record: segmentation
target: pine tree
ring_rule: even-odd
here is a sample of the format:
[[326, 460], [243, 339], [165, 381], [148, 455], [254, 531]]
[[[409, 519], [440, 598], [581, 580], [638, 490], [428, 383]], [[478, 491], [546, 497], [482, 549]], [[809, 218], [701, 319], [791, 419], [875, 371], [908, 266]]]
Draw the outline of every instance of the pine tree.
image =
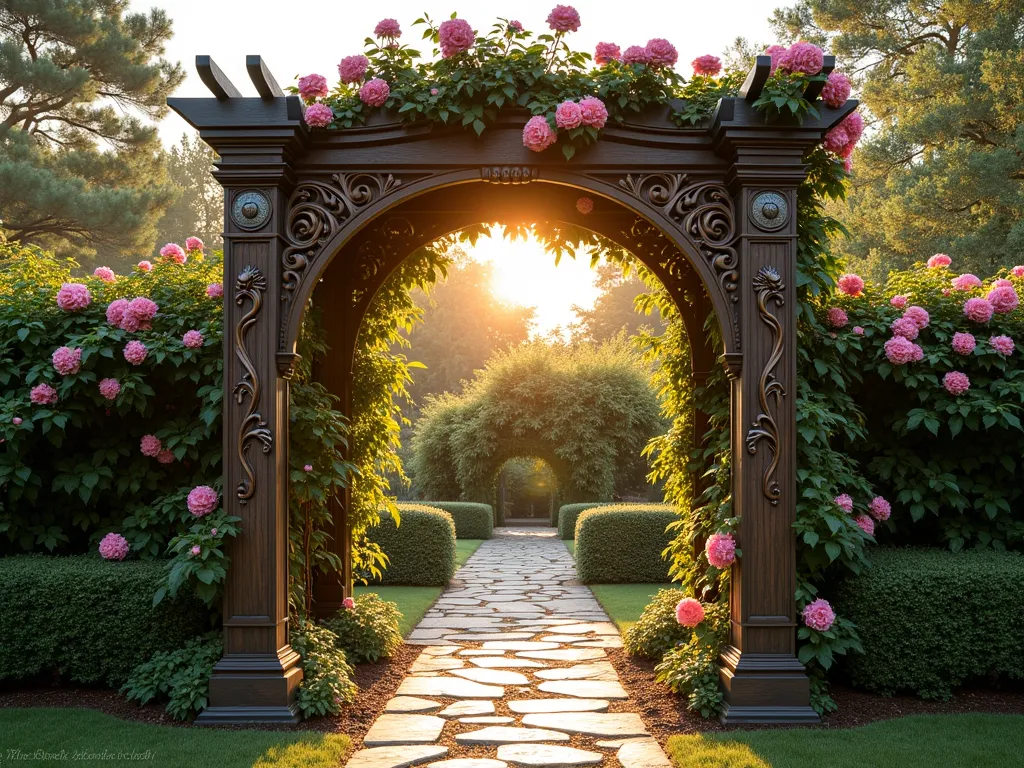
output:
[[184, 133], [179, 144], [171, 148], [167, 157], [167, 167], [171, 182], [176, 187], [177, 197], [168, 208], [159, 222], [154, 252], [167, 242], [177, 242], [188, 236], [199, 236], [208, 247], [220, 248], [222, 242], [223, 220], [223, 189], [211, 174], [213, 164], [217, 159], [217, 154], [196, 136], [190, 137]]
[[1, 0], [0, 5], [0, 212], [5, 230], [13, 240], [105, 254], [150, 249], [154, 241], [156, 221], [173, 198], [173, 189], [167, 184], [165, 164], [155, 127], [148, 122], [166, 115], [166, 98], [185, 78], [180, 65], [163, 59], [165, 42], [171, 35], [171, 21], [162, 10], [130, 14], [128, 0]]

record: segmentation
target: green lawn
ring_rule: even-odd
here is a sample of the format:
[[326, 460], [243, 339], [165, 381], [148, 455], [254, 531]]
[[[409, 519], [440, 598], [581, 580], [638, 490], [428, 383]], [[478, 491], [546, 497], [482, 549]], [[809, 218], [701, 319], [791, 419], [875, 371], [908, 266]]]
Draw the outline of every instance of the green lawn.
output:
[[1024, 750], [1024, 715], [967, 714], [915, 716], [879, 722], [855, 729], [742, 731], [701, 735], [680, 735], [669, 738], [668, 751], [677, 768], [867, 768], [1002, 768], [1019, 764]]
[[575, 556], [575, 544], [574, 540], [563, 540], [565, 545], [573, 557]]
[[594, 584], [588, 585], [612, 620], [623, 634], [639, 619], [643, 610], [660, 589], [671, 588], [671, 584], [658, 584], [642, 583], [640, 584]]
[[456, 559], [457, 567], [462, 567], [469, 558], [483, 542], [483, 540], [475, 539], [461, 539], [456, 541]]
[[[346, 735], [311, 732], [287, 732], [166, 727], [129, 722], [91, 710], [44, 708], [0, 709], [0, 761], [21, 765], [51, 765], [67, 763], [82, 766], [108, 767], [132, 764], [163, 768], [330, 768], [339, 767], [352, 742]], [[117, 753], [135, 753], [135, 757], [117, 759]], [[36, 756], [37, 749], [49, 754]]]

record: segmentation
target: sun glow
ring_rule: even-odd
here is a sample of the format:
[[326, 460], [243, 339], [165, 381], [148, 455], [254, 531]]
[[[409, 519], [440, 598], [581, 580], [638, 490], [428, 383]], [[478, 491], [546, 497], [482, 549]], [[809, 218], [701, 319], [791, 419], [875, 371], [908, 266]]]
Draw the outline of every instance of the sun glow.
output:
[[489, 238], [481, 238], [469, 252], [476, 261], [493, 264], [492, 293], [502, 302], [536, 308], [535, 335], [544, 336], [558, 329], [564, 337], [569, 327], [576, 319], [572, 309], [573, 305], [591, 308], [599, 292], [594, 283], [594, 274], [590, 267], [589, 255], [580, 252], [575, 259], [564, 256], [556, 267], [554, 255], [545, 252], [543, 245], [531, 234], [527, 239], [514, 241], [503, 238], [501, 228], [493, 227]]

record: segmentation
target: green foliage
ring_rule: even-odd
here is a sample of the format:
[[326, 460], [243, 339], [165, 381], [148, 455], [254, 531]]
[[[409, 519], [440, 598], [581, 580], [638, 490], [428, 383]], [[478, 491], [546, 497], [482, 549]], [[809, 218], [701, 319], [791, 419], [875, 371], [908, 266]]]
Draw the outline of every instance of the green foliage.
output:
[[380, 578], [373, 578], [373, 583], [425, 586], [446, 586], [455, 573], [455, 526], [451, 516], [442, 510], [420, 504], [403, 503], [398, 505], [400, 520], [382, 514], [380, 523], [368, 532], [371, 542], [378, 545], [387, 558], [387, 566]]
[[577, 323], [573, 325], [574, 339], [579, 338], [592, 343], [603, 343], [611, 341], [624, 332], [632, 337], [647, 328], [664, 329], [665, 321], [657, 309], [648, 316], [636, 308], [636, 299], [646, 291], [646, 285], [636, 274], [635, 266], [630, 258], [631, 268], [625, 270], [621, 264], [605, 263], [596, 266], [594, 284], [599, 291], [591, 309], [573, 305], [573, 311], [577, 318]]
[[332, 715], [340, 713], [342, 705], [354, 702], [358, 690], [351, 678], [354, 672], [338, 642], [337, 636], [329, 628], [300, 617], [293, 617], [289, 635], [291, 647], [301, 656], [303, 678], [299, 686], [297, 704], [304, 717]]
[[837, 598], [838, 609], [857, 623], [865, 654], [851, 657], [846, 663], [852, 682], [859, 687], [888, 695], [908, 690], [926, 698], [948, 698], [955, 687], [975, 679], [1001, 677], [1016, 679], [1024, 678], [1024, 614], [1020, 609], [1020, 596], [1024, 587], [1024, 557], [1014, 553], [984, 552], [951, 553], [936, 550], [881, 549], [871, 554], [871, 569], [844, 584]]
[[390, 658], [402, 644], [402, 636], [399, 629], [400, 612], [397, 604], [380, 598], [377, 594], [369, 593], [356, 597], [354, 609], [343, 608], [324, 622], [325, 626], [336, 635], [335, 643], [353, 663], [376, 662], [383, 658]]
[[16, 0], [0, 6], [0, 210], [11, 237], [25, 243], [71, 245], [90, 253], [97, 249], [112, 253], [151, 249], [155, 222], [172, 198], [156, 128], [139, 118], [160, 119], [167, 113], [166, 98], [186, 78], [181, 66], [164, 59], [165, 45], [173, 30], [166, 12], [152, 8], [148, 13], [130, 13], [120, 0]]
[[720, 646], [728, 639], [729, 615], [728, 605], [723, 602], [705, 607], [705, 620], [690, 633], [689, 639], [668, 650], [655, 669], [656, 679], [674, 692], [686, 696], [688, 709], [706, 718], [716, 715], [722, 710], [723, 695], [719, 682], [718, 654]]
[[582, 512], [596, 507], [609, 506], [610, 502], [590, 502], [588, 503], [580, 503], [566, 504], [559, 507], [557, 514], [557, 525], [559, 537], [564, 540], [575, 540], [576, 524], [579, 517]]
[[488, 504], [470, 502], [428, 501], [424, 500], [422, 504], [448, 512], [454, 521], [456, 532], [456, 537], [460, 539], [490, 539], [493, 533], [493, 527], [494, 511], [492, 506]]
[[678, 518], [670, 505], [616, 504], [583, 511], [577, 522], [575, 540], [576, 571], [582, 583], [655, 583], [668, 580], [669, 565], [662, 556], [672, 537], [665, 529]]
[[209, 680], [215, 665], [223, 653], [222, 634], [215, 632], [191, 640], [179, 649], [159, 652], [133, 670], [120, 692], [126, 695], [126, 699], [138, 701], [141, 706], [155, 699], [167, 700], [166, 711], [176, 719], [184, 720], [193, 718], [208, 706]]
[[660, 660], [669, 649], [689, 639], [692, 631], [678, 623], [675, 613], [676, 605], [688, 595], [683, 589], [660, 589], [645, 609], [640, 618], [626, 633], [623, 638], [625, 651], [629, 654]]
[[92, 556], [61, 557], [9, 556], [0, 560], [0, 679], [24, 679], [43, 675], [60, 677], [78, 683], [119, 686], [127, 680], [135, 667], [151, 658], [155, 652], [175, 650], [209, 626], [209, 614], [202, 604], [190, 595], [152, 606], [152, 596], [164, 577], [163, 562], [111, 562]]

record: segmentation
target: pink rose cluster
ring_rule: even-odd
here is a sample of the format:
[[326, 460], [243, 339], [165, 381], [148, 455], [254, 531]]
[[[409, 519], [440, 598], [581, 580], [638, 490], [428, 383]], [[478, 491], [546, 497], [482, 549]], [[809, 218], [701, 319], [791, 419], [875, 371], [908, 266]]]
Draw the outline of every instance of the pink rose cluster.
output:
[[781, 57], [787, 52], [787, 48], [784, 46], [776, 44], [768, 47], [763, 54], [771, 57], [771, 66], [770, 73], [774, 74], [778, 68]]
[[1011, 337], [1005, 335], [991, 336], [988, 343], [995, 351], [1004, 356], [1010, 356], [1014, 352], [1015, 344]]
[[386, 18], [378, 22], [374, 29], [374, 36], [392, 41], [397, 40], [401, 35], [401, 29], [398, 21], [392, 18]]
[[146, 359], [148, 352], [147, 347], [141, 342], [137, 340], [132, 340], [127, 343], [123, 350], [123, 355], [126, 361], [131, 364], [137, 366], [141, 364]]
[[836, 283], [840, 292], [851, 297], [860, 297], [863, 293], [865, 286], [865, 281], [858, 275], [850, 273], [841, 276]]
[[903, 365], [912, 362], [917, 362], [923, 359], [923, 349], [918, 345], [903, 336], [895, 336], [884, 343], [884, 350], [887, 358], [893, 365]]
[[801, 615], [805, 625], [817, 631], [824, 632], [831, 628], [836, 618], [836, 614], [827, 600], [819, 598], [805, 605]]
[[308, 102], [328, 96], [329, 91], [328, 84], [326, 79], [323, 75], [313, 73], [303, 77], [298, 80], [298, 90], [301, 97]]
[[854, 520], [855, 524], [868, 536], [874, 536], [875, 528], [875, 523], [873, 519], [867, 515], [862, 514], [855, 517]]
[[967, 291], [982, 286], [982, 281], [976, 276], [970, 273], [966, 273], [958, 276], [951, 281], [952, 289], [960, 291]]
[[204, 340], [202, 333], [198, 330], [192, 329], [185, 333], [182, 338], [182, 342], [185, 347], [190, 349], [194, 349], [202, 347]]
[[890, 305], [897, 309], [901, 309], [905, 308], [908, 302], [908, 297], [904, 295], [894, 295], [890, 300]]
[[992, 306], [995, 313], [1000, 314], [1006, 314], [1011, 312], [1019, 306], [1019, 298], [1014, 288], [1010, 285], [998, 285], [989, 291], [986, 298]]
[[153, 270], [153, 266], [151, 262], [147, 260], [141, 260], [137, 265], [137, 269], [144, 272], [149, 272]]
[[970, 333], [955, 332], [951, 344], [953, 350], [960, 355], [970, 355], [976, 347], [976, 338]]
[[142, 437], [140, 441], [140, 450], [142, 455], [153, 458], [157, 457], [160, 453], [162, 449], [162, 443], [155, 435], [147, 434]]
[[187, 505], [190, 512], [193, 516], [200, 517], [204, 516], [214, 511], [218, 505], [218, 493], [212, 487], [201, 485], [192, 489], [189, 493], [187, 499]]
[[721, 58], [708, 54], [695, 58], [692, 62], [693, 71], [697, 75], [709, 77], [717, 76], [722, 70]]
[[846, 75], [834, 70], [828, 77], [822, 89], [821, 96], [823, 102], [829, 106], [835, 108], [839, 108], [849, 99], [852, 89], [852, 85], [850, 79]]
[[363, 55], [348, 56], [343, 58], [338, 65], [339, 76], [342, 83], [347, 84], [355, 84], [362, 81], [369, 67], [369, 59]]
[[891, 515], [891, 505], [885, 498], [878, 496], [873, 498], [869, 505], [869, 513], [874, 519], [881, 522], [889, 519]]
[[440, 47], [443, 58], [450, 58], [460, 53], [470, 50], [475, 43], [475, 34], [471, 25], [464, 19], [457, 18], [444, 21], [439, 25], [438, 34]]
[[125, 537], [117, 533], [112, 532], [105, 535], [99, 544], [98, 549], [100, 556], [107, 560], [124, 560], [130, 551], [130, 545]]
[[303, 114], [303, 118], [306, 124], [312, 128], [323, 128], [328, 126], [334, 119], [333, 110], [325, 104], [315, 103], [307, 106]]
[[1018, 265], [1013, 267], [1010, 271], [1013, 276], [1019, 278], [1024, 278], [1024, 265]]
[[675, 65], [678, 60], [678, 51], [669, 41], [663, 38], [651, 38], [644, 47], [636, 46], [630, 46], [623, 55], [622, 59], [625, 64], [643, 64], [653, 68], [670, 67]]
[[222, 283], [212, 283], [207, 286], [206, 293], [209, 298], [219, 298], [223, 297], [223, 287]]
[[79, 347], [73, 349], [63, 345], [52, 353], [52, 363], [54, 368], [60, 375], [64, 376], [76, 374], [80, 371], [82, 351]]
[[923, 329], [929, 325], [930, 321], [930, 315], [926, 310], [919, 306], [911, 306], [905, 310], [904, 317], [911, 319], [916, 324], [919, 329]]
[[95, 269], [93, 275], [104, 282], [108, 283], [112, 283], [116, 281], [116, 275], [113, 270], [105, 266], [100, 266]]
[[730, 567], [736, 559], [736, 545], [733, 536], [727, 533], [714, 533], [707, 539], [705, 550], [709, 564], [717, 568], [722, 569]]
[[864, 119], [858, 112], [853, 112], [846, 117], [837, 125], [825, 134], [823, 144], [825, 149], [837, 155], [841, 158], [848, 159], [862, 136], [864, 128]]
[[52, 405], [57, 403], [58, 399], [58, 393], [50, 384], [42, 383], [32, 388], [30, 392], [30, 401], [36, 405]]
[[71, 312], [78, 311], [87, 307], [91, 301], [91, 296], [86, 286], [78, 283], [64, 283], [58, 291], [56, 297], [56, 302], [59, 308], [67, 312]]
[[121, 391], [121, 386], [118, 380], [114, 378], [104, 378], [99, 382], [98, 387], [100, 393], [106, 400], [111, 401], [115, 400]]
[[557, 135], [544, 116], [538, 115], [530, 118], [524, 127], [523, 134], [523, 144], [533, 152], [542, 152], [557, 141]]
[[958, 371], [952, 371], [945, 374], [942, 382], [945, 389], [951, 394], [955, 396], [959, 396], [969, 390], [970, 386], [970, 381], [966, 374]]
[[792, 73], [813, 76], [820, 72], [824, 63], [824, 53], [820, 47], [804, 41], [799, 41], [778, 55], [776, 66], [780, 69]]
[[591, 198], [583, 196], [579, 198], [576, 203], [576, 208], [578, 212], [584, 215], [588, 215], [594, 210], [594, 202]]
[[577, 31], [581, 25], [581, 21], [579, 13], [572, 6], [564, 5], [556, 5], [554, 9], [550, 12], [546, 20], [550, 29], [561, 34]]
[[612, 61], [618, 61], [622, 59], [622, 53], [620, 48], [617, 44], [605, 42], [599, 42], [595, 48], [594, 59], [595, 63], [600, 66], [604, 66]]
[[181, 246], [175, 243], [167, 243], [159, 251], [160, 256], [173, 261], [181, 266], [187, 262], [187, 253]]
[[205, 244], [199, 237], [191, 236], [186, 239], [185, 244], [186, 251], [191, 252], [200, 252], [204, 250]]
[[952, 260], [947, 254], [935, 254], [927, 260], [927, 266], [930, 268], [945, 268], [951, 265]]
[[854, 504], [852, 498], [849, 494], [843, 493], [834, 498], [834, 503], [845, 512], [848, 513], [852, 512]]
[[591, 96], [581, 99], [578, 103], [568, 100], [560, 103], [556, 109], [556, 124], [558, 128], [569, 129], [584, 126], [593, 127], [597, 129], [603, 128], [608, 118], [608, 110], [601, 99]]
[[848, 315], [844, 310], [838, 307], [833, 307], [828, 310], [827, 315], [828, 322], [832, 327], [839, 328], [845, 327], [848, 323], [849, 320]]
[[964, 315], [972, 321], [981, 324], [989, 323], [995, 311], [991, 302], [984, 298], [975, 297], [969, 299], [964, 303], [963, 308]]
[[109, 304], [106, 311], [106, 319], [109, 324], [131, 333], [143, 330], [152, 330], [152, 321], [159, 308], [157, 304], [147, 297], [137, 297], [131, 300], [123, 299], [116, 299]]
[[387, 82], [379, 78], [373, 78], [362, 85], [359, 91], [360, 100], [369, 106], [380, 107], [384, 105], [390, 95], [390, 87]]
[[905, 317], [900, 317], [893, 321], [890, 328], [895, 336], [900, 336], [912, 341], [918, 337], [919, 333], [919, 329], [917, 325], [911, 318]]
[[703, 621], [705, 616], [705, 612], [701, 603], [697, 600], [693, 598], [688, 597], [681, 600], [676, 607], [676, 619], [679, 624], [688, 627], [695, 627]]

